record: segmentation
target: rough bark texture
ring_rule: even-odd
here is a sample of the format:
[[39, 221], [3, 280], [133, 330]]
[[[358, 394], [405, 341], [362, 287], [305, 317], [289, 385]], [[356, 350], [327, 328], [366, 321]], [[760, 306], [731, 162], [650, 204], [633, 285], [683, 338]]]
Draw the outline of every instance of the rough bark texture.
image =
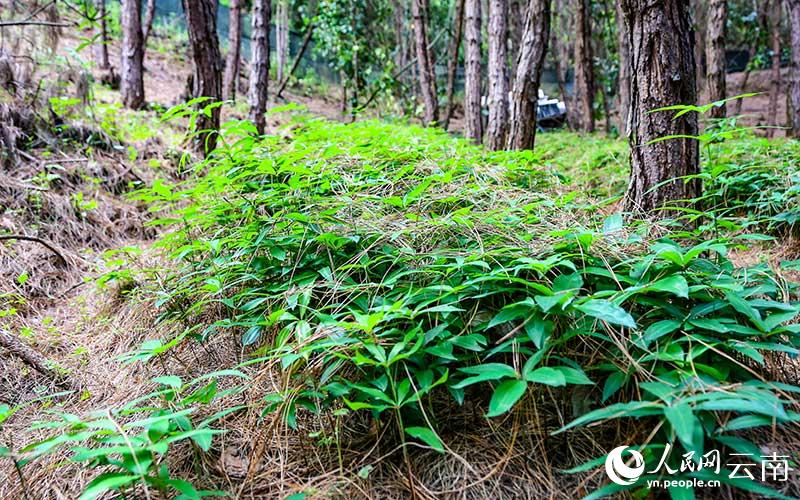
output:
[[110, 65], [108, 50], [108, 44], [106, 16], [105, 0], [95, 0], [95, 6], [98, 18], [97, 23], [97, 40], [94, 48], [95, 50], [95, 61], [100, 69], [108, 69]]
[[489, 149], [500, 150], [505, 148], [509, 125], [508, 94], [509, 90], [508, 73], [508, 55], [507, 51], [508, 31], [508, 0], [489, 0], [488, 11], [488, 46], [488, 104], [487, 145]]
[[446, 110], [443, 125], [446, 131], [453, 114], [454, 104], [453, 99], [456, 74], [458, 66], [458, 62], [459, 48], [461, 44], [464, 20], [464, 0], [455, 0], [455, 8], [453, 22], [453, 34], [450, 45], [448, 49], [448, 61], [446, 91]]
[[535, 140], [537, 107], [538, 103], [538, 91], [542, 69], [546, 55], [550, 32], [550, 0], [530, 0], [528, 5], [516, 73], [512, 90], [510, 112], [510, 127], [507, 144], [508, 149], [533, 149]]
[[619, 131], [620, 135], [627, 136], [630, 101], [630, 43], [628, 35], [628, 29], [625, 23], [625, 18], [621, 9], [621, 2], [615, 2], [616, 7], [619, 61], [618, 99]]
[[[393, 0], [393, 13], [395, 41], [396, 48], [394, 56], [396, 69], [404, 68], [408, 65], [409, 57], [409, 45], [406, 34], [406, 10], [404, 0]], [[407, 73], [400, 73], [398, 78], [402, 83], [406, 84], [408, 80]]]
[[800, 0], [787, 0], [791, 30], [791, 59], [790, 88], [789, 93], [791, 108], [787, 111], [790, 113], [791, 131], [791, 136], [795, 138], [800, 138]]
[[266, 122], [265, 114], [267, 105], [268, 91], [269, 61], [269, 48], [270, 0], [254, 0], [252, 12], [251, 49], [251, 57], [249, 85], [249, 118], [256, 126], [259, 133], [264, 133]]
[[423, 100], [424, 110], [423, 123], [427, 126], [438, 121], [439, 112], [434, 63], [429, 44], [427, 31], [428, 21], [428, 0], [412, 0], [412, 15], [414, 24], [415, 42], [419, 76], [420, 94]]
[[229, 8], [229, 23], [228, 52], [226, 58], [225, 70], [223, 84], [223, 95], [224, 99], [235, 100], [237, 85], [239, 79], [240, 63], [241, 35], [241, 0], [231, 0]]
[[476, 143], [481, 143], [483, 134], [481, 110], [481, 11], [480, 0], [466, 0], [465, 5], [465, 94], [465, 137]]
[[[726, 98], [726, 69], [725, 38], [727, 15], [727, 0], [711, 0], [708, 15], [708, 25], [706, 49], [707, 69], [706, 79], [708, 91], [708, 98], [710, 102], [720, 101]], [[708, 114], [712, 118], [724, 118], [726, 114], [726, 107], [723, 103], [722, 107], [713, 107]]]
[[137, 0], [123, 0], [121, 10], [122, 39], [121, 56], [121, 91], [123, 104], [127, 107], [133, 109], [140, 109], [144, 104], [143, 65], [144, 52], [143, 47], [143, 38], [141, 26], [141, 3]]
[[689, 5], [685, 0], [622, 0], [629, 32], [631, 52], [631, 107], [629, 140], [631, 153], [631, 175], [625, 201], [626, 212], [646, 214], [680, 200], [696, 198], [700, 192], [699, 181], [669, 180], [698, 173], [698, 145], [695, 139], [671, 139], [649, 144], [653, 140], [675, 134], [698, 135], [697, 113], [688, 113], [677, 119], [673, 119], [674, 112], [650, 112], [656, 108], [678, 104], [695, 104], [697, 95], [693, 46], [694, 36]]
[[[772, 80], [768, 115], [769, 119], [768, 123], [774, 127], [779, 126], [778, 115], [778, 101], [781, 91], [781, 71], [780, 67], [781, 61], [781, 17], [782, 11], [781, 4], [781, 0], [772, 0], [771, 4], [770, 21], [772, 60], [771, 74]], [[768, 136], [773, 137], [776, 129], [771, 127], [768, 131]]]
[[706, 73], [705, 57], [706, 55], [705, 45], [706, 41], [706, 21], [707, 7], [706, 5], [709, 0], [691, 0], [691, 9], [694, 16], [695, 38], [694, 56], [695, 56], [697, 88], [699, 93], [704, 87], [704, 80]]
[[510, 56], [511, 64], [510, 78], [513, 78], [516, 73], [516, 64], [520, 49], [524, 26], [525, 16], [526, 12], [523, 8], [528, 6], [526, 1], [523, 5], [523, 0], [510, 0], [509, 5], [509, 30], [510, 48], [511, 52]]
[[289, 57], [289, 0], [278, 0], [276, 16], [276, 48], [277, 82], [284, 80], [284, 73]]
[[151, 33], [155, 15], [155, 0], [147, 0], [145, 11], [145, 18], [143, 26], [143, 45], [146, 49], [148, 39]]
[[593, 66], [591, 35], [591, 28], [589, 8], [589, 0], [574, 0], [575, 22], [575, 39], [574, 48], [575, 70], [575, 80], [574, 84], [575, 92], [574, 98], [575, 116], [575, 124], [579, 130], [590, 132], [595, 128], [593, 112], [594, 91]]
[[[197, 106], [202, 108], [220, 100], [222, 96], [221, 87], [222, 74], [221, 67], [221, 58], [216, 27], [216, 0], [183, 0], [183, 8], [185, 13], [191, 50], [193, 55], [194, 67], [193, 96], [210, 98]], [[207, 116], [204, 112], [199, 115], [196, 124], [195, 147], [206, 155], [215, 149], [220, 120], [220, 108], [216, 105]]]

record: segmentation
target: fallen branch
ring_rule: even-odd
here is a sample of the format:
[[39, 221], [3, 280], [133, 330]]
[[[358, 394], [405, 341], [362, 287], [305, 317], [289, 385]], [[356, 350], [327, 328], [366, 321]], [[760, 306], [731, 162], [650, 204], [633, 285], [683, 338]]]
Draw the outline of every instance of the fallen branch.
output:
[[44, 246], [56, 255], [66, 268], [69, 265], [66, 259], [61, 252], [60, 252], [53, 246], [49, 243], [37, 237], [22, 235], [14, 234], [9, 235], [0, 235], [0, 241], [9, 240], [19, 240], [35, 242], [40, 244]]
[[4, 22], [0, 22], [0, 28], [18, 26], [38, 26], [61, 27], [71, 27], [75, 25], [68, 23], [59, 22], [41, 21], [6, 21]]
[[37, 371], [51, 378], [63, 386], [70, 386], [71, 384], [64, 374], [62, 374], [50, 367], [55, 365], [40, 353], [28, 345], [22, 340], [16, 336], [5, 330], [0, 329], [0, 345], [11, 353], [19, 358]]

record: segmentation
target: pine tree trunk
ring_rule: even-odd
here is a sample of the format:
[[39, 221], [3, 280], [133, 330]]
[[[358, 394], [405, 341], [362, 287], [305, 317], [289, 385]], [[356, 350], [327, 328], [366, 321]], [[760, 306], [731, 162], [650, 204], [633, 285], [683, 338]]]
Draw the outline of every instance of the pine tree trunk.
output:
[[229, 26], [228, 47], [223, 84], [223, 97], [227, 100], [235, 100], [237, 85], [239, 79], [240, 63], [241, 35], [241, 0], [231, 0], [229, 8]]
[[97, 25], [97, 32], [96, 34], [97, 40], [95, 44], [95, 60], [99, 68], [104, 70], [110, 67], [108, 48], [108, 42], [106, 16], [105, 0], [95, 0], [95, 6], [98, 18]]
[[589, 7], [589, 0], [574, 0], [575, 18], [575, 43], [574, 47], [575, 69], [575, 96], [574, 101], [576, 109], [576, 124], [579, 130], [590, 132], [594, 131], [595, 126], [593, 112], [594, 99], [593, 62], [591, 39], [591, 25]]
[[276, 26], [276, 54], [277, 76], [277, 81], [280, 82], [284, 79], [284, 72], [288, 61], [289, 43], [289, 0], [278, 0]]
[[791, 62], [790, 85], [789, 93], [791, 105], [790, 113], [791, 131], [791, 136], [795, 138], [800, 138], [800, 0], [787, 0], [791, 30]]
[[706, 66], [705, 62], [706, 52], [706, 13], [707, 15], [706, 3], [710, 0], [691, 0], [691, 9], [694, 16], [695, 38], [695, 43], [694, 52], [696, 68], [696, 76], [698, 92], [699, 94], [705, 85], [704, 79], [706, 74]]
[[[778, 120], [778, 101], [781, 91], [781, 23], [782, 11], [781, 0], [772, 0], [771, 6], [770, 19], [771, 43], [772, 57], [771, 78], [772, 82], [770, 95], [769, 112], [769, 119], [768, 123], [773, 127], [778, 127], [780, 124]], [[775, 128], [768, 128], [768, 135], [770, 138], [774, 137]]]
[[508, 149], [533, 149], [535, 140], [538, 99], [538, 92], [541, 74], [545, 59], [550, 35], [550, 0], [529, 0], [526, 14], [522, 40], [517, 65], [510, 102], [510, 127], [507, 144]]
[[513, 78], [516, 73], [516, 65], [522, 39], [525, 19], [525, 11], [522, 2], [524, 0], [510, 0], [509, 5], [509, 30], [510, 48], [511, 52], [510, 56], [511, 66], [509, 77]]
[[268, 92], [269, 62], [269, 32], [271, 8], [270, 0], [254, 0], [252, 11], [251, 48], [251, 58], [249, 84], [249, 118], [255, 125], [259, 133], [263, 135], [266, 125], [266, 119], [265, 114], [267, 106]]
[[145, 11], [145, 18], [143, 28], [143, 45], [146, 50], [148, 40], [151, 33], [155, 15], [155, 0], [147, 0]]
[[627, 136], [630, 101], [630, 48], [628, 34], [628, 28], [625, 24], [625, 18], [621, 9], [621, 4], [617, 0], [616, 5], [618, 43], [619, 66], [618, 95], [619, 132], [621, 136]]
[[143, 38], [141, 26], [141, 5], [139, 0], [123, 0], [121, 8], [122, 43], [121, 54], [121, 91], [123, 104], [130, 109], [139, 109], [145, 104], [143, 77]]
[[487, 147], [492, 150], [500, 150], [505, 147], [509, 127], [508, 112], [508, 95], [509, 91], [508, 74], [508, 56], [507, 52], [508, 32], [508, 0], [490, 0], [488, 8], [488, 35], [489, 39], [488, 70], [488, 105], [489, 111], [487, 129]]
[[[710, 103], [726, 99], [726, 69], [725, 38], [727, 15], [727, 0], [711, 0], [708, 16], [708, 36], [706, 45], [707, 73], [708, 99]], [[709, 112], [710, 118], [724, 118], [726, 114], [726, 107], [723, 103], [721, 107], [713, 107]]]
[[[222, 78], [220, 50], [216, 27], [216, 0], [183, 0], [183, 7], [186, 18], [189, 40], [194, 62], [193, 96], [210, 98], [199, 104], [197, 108], [203, 108], [220, 100], [222, 96], [221, 82]], [[206, 155], [215, 149], [220, 120], [220, 109], [217, 105], [210, 112], [208, 117], [205, 112], [199, 114], [195, 127], [197, 133], [194, 140], [196, 149]]]
[[438, 121], [439, 112], [434, 63], [429, 44], [427, 31], [428, 23], [428, 0], [412, 0], [412, 15], [414, 24], [415, 40], [420, 90], [424, 106], [423, 124], [428, 126]]
[[446, 97], [446, 111], [443, 126], [446, 131], [453, 114], [454, 104], [453, 100], [456, 74], [458, 65], [459, 48], [461, 44], [462, 38], [464, 19], [464, 0], [455, 0], [455, 8], [453, 22], [453, 36], [448, 51], [448, 59]]
[[481, 108], [481, 20], [481, 9], [480, 0], [465, 0], [465, 7], [465, 117], [465, 137], [478, 144], [482, 143], [483, 130]]
[[674, 112], [650, 112], [659, 107], [678, 104], [695, 104], [697, 97], [696, 70], [693, 51], [694, 35], [689, 7], [685, 0], [664, 0], [654, 3], [650, 0], [622, 0], [627, 23], [631, 50], [631, 106], [629, 143], [630, 147], [631, 175], [624, 206], [627, 212], [648, 214], [673, 202], [697, 198], [700, 193], [700, 181], [669, 180], [697, 174], [699, 170], [698, 142], [692, 139], [673, 139], [650, 143], [650, 141], [670, 135], [698, 135], [697, 113], [688, 113], [674, 120]]

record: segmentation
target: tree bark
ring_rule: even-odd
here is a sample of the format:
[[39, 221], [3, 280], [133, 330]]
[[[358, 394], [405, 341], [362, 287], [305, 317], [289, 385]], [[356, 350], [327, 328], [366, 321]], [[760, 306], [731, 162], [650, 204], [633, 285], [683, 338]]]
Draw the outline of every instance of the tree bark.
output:
[[240, 63], [241, 35], [241, 0], [231, 0], [229, 8], [229, 26], [228, 47], [223, 84], [223, 97], [227, 100], [235, 100], [237, 85], [239, 79]]
[[[708, 89], [708, 98], [710, 102], [720, 101], [726, 99], [726, 69], [725, 38], [727, 15], [727, 0], [711, 0], [708, 15], [708, 26], [706, 47], [707, 71], [706, 81]], [[724, 118], [726, 114], [726, 104], [719, 107], [713, 107], [709, 112], [710, 118]]]
[[122, 39], [121, 58], [121, 91], [123, 104], [130, 109], [140, 109], [144, 104], [145, 100], [143, 78], [143, 59], [144, 55], [143, 44], [143, 38], [141, 26], [141, 5], [139, 0], [123, 0], [121, 10]]
[[569, 11], [569, 0], [555, 0], [555, 8], [552, 21], [556, 29], [551, 30], [552, 36], [552, 58], [555, 70], [560, 96], [567, 105], [566, 115], [568, 128], [575, 129], [575, 110], [566, 88], [568, 67], [570, 66], [570, 58], [573, 51], [570, 49], [569, 40], [566, 34], [571, 32], [571, 19]]
[[420, 90], [424, 106], [423, 124], [428, 126], [438, 121], [439, 110], [438, 103], [438, 95], [436, 87], [436, 78], [433, 58], [429, 46], [427, 30], [428, 22], [428, 0], [412, 0], [412, 15], [414, 24], [415, 40]]
[[511, 64], [510, 78], [513, 78], [516, 73], [516, 64], [520, 49], [523, 33], [526, 10], [523, 9], [522, 0], [510, 0], [509, 5], [509, 35], [511, 52], [510, 56]]
[[[216, 27], [216, 0], [183, 0], [183, 8], [185, 13], [191, 50], [194, 62], [194, 72], [193, 91], [194, 97], [205, 97], [210, 99], [198, 104], [199, 110], [220, 101], [222, 95], [221, 82], [222, 78], [220, 50]], [[208, 114], [200, 112], [195, 127], [195, 147], [206, 156], [215, 149], [220, 120], [220, 106], [214, 106]]]
[[270, 0], [254, 0], [252, 14], [250, 79], [249, 80], [249, 118], [255, 125], [260, 134], [264, 133], [266, 122], [265, 114], [267, 105], [268, 93], [269, 61], [269, 36], [270, 14], [271, 9]]
[[448, 61], [446, 91], [446, 110], [443, 125], [444, 129], [447, 130], [454, 110], [454, 101], [453, 103], [455, 81], [458, 64], [459, 49], [462, 37], [464, 20], [464, 6], [465, 0], [455, 0], [455, 7], [453, 23], [453, 34], [448, 51]]
[[465, 137], [478, 144], [482, 143], [483, 131], [481, 108], [481, 9], [480, 0], [465, 0], [465, 110]]
[[151, 33], [155, 15], [155, 0], [147, 0], [145, 11], [145, 19], [143, 27], [143, 45], [146, 49], [148, 40]]
[[574, 100], [576, 111], [576, 124], [579, 130], [591, 132], [595, 129], [593, 106], [594, 102], [594, 95], [593, 60], [591, 38], [591, 28], [589, 6], [589, 0], [574, 0], [575, 20], [575, 43], [574, 48], [575, 70], [575, 95]]
[[625, 210], [631, 213], [649, 214], [679, 200], [697, 199], [701, 189], [699, 180], [684, 181], [681, 177], [699, 173], [698, 142], [693, 139], [672, 139], [651, 143], [649, 142], [669, 135], [698, 135], [698, 119], [696, 113], [688, 113], [674, 120], [674, 112], [651, 112], [656, 108], [678, 104], [695, 104], [697, 97], [696, 70], [693, 51], [694, 35], [689, 4], [684, 0], [622, 0], [627, 23], [631, 50], [631, 106], [629, 143], [630, 149], [631, 175], [625, 201]]
[[283, 81], [285, 68], [288, 61], [289, 45], [289, 0], [278, 0], [276, 16], [276, 50], [277, 82]]
[[[768, 123], [773, 127], [779, 127], [778, 115], [778, 100], [781, 90], [781, 70], [780, 66], [781, 62], [781, 23], [782, 11], [781, 0], [772, 0], [770, 16], [771, 46], [772, 55], [771, 72], [771, 87], [769, 109], [769, 119]], [[773, 138], [776, 128], [768, 128], [768, 137]]]
[[70, 387], [72, 384], [65, 374], [61, 374], [53, 367], [56, 365], [49, 360], [36, 350], [29, 346], [26, 342], [7, 331], [0, 328], [0, 346], [19, 358], [37, 371], [60, 383], [60, 385]]
[[616, 6], [618, 44], [619, 66], [618, 88], [619, 130], [620, 135], [627, 137], [628, 129], [628, 121], [630, 102], [630, 42], [628, 36], [628, 28], [625, 23], [625, 19], [621, 7], [621, 3], [617, 0]]
[[489, 0], [488, 35], [489, 39], [488, 70], [488, 104], [489, 112], [487, 130], [487, 147], [492, 150], [500, 150], [505, 148], [509, 125], [508, 96], [509, 91], [507, 41], [508, 43], [508, 0]]
[[695, 39], [695, 43], [694, 52], [696, 68], [696, 77], [698, 89], [698, 94], [704, 87], [704, 78], [706, 74], [705, 55], [706, 57], [706, 13], [707, 15], [706, 3], [710, 0], [691, 0], [691, 9], [694, 15]]
[[95, 46], [95, 60], [99, 68], [104, 70], [110, 68], [110, 63], [108, 49], [108, 42], [106, 16], [105, 0], [95, 0], [95, 6], [98, 18], [97, 27], [97, 40]]
[[510, 119], [510, 127], [507, 144], [508, 149], [533, 149], [535, 140], [538, 99], [538, 92], [542, 68], [545, 60], [550, 34], [550, 0], [530, 0], [528, 4], [516, 73], [514, 80], [511, 98]]
[[800, 0], [787, 0], [787, 5], [789, 9], [789, 14], [791, 30], [791, 58], [790, 89], [789, 93], [791, 105], [790, 113], [791, 131], [791, 136], [795, 138], [800, 138]]

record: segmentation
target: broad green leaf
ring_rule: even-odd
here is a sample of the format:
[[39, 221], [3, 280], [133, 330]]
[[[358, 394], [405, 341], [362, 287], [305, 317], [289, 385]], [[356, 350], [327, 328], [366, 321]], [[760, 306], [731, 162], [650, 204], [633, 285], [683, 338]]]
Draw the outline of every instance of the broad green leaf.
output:
[[522, 380], [509, 380], [500, 384], [495, 390], [490, 401], [489, 408], [488, 417], [493, 417], [501, 415], [509, 411], [514, 405], [524, 394], [527, 388], [527, 383]]
[[432, 448], [440, 453], [444, 453], [445, 450], [442, 441], [434, 431], [427, 427], [406, 427], [404, 432], [415, 438], [419, 439], [427, 444]]
[[575, 308], [588, 315], [606, 322], [631, 328], [635, 328], [636, 324], [633, 318], [629, 313], [619, 306], [607, 300], [601, 299], [590, 299], [582, 303], [576, 305]]

